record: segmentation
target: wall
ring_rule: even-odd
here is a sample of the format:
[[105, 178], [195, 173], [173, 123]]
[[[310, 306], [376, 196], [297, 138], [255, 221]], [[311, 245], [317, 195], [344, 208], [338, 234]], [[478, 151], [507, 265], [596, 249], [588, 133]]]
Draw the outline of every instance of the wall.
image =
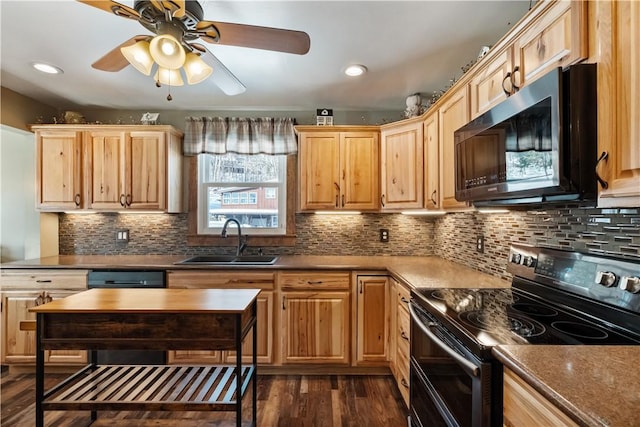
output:
[[[344, 255], [437, 255], [493, 275], [509, 278], [505, 272], [506, 260], [511, 242], [616, 256], [640, 261], [640, 209], [557, 208], [525, 212], [517, 211], [502, 214], [452, 213], [437, 218], [391, 214], [366, 214], [353, 216], [296, 214], [297, 242], [294, 248], [264, 248], [267, 254]], [[187, 227], [187, 215], [115, 214], [65, 214], [60, 216], [60, 254], [202, 254], [233, 253], [233, 247], [187, 247], [185, 235]], [[115, 231], [119, 228], [128, 228], [131, 234], [131, 241], [125, 245], [115, 243]], [[475, 237], [481, 234], [485, 239], [485, 251], [481, 254], [475, 251]], [[390, 230], [390, 243], [379, 243], [378, 237], [380, 227]], [[256, 252], [249, 239], [249, 253]]]
[[[640, 262], [640, 209], [558, 208], [525, 212], [514, 211], [504, 214], [459, 213], [449, 214], [437, 220], [433, 241], [435, 254], [444, 258], [456, 261], [478, 270], [499, 276], [509, 277], [504, 271], [510, 244], [513, 242], [538, 246], [587, 252], [631, 259]], [[483, 235], [485, 239], [485, 250], [483, 254], [476, 253], [475, 240], [477, 235]]]
[[0, 263], [29, 258], [35, 258], [39, 256], [40, 236], [40, 226], [39, 215], [35, 209], [35, 141], [31, 133], [6, 126], [0, 124]]
[[59, 114], [55, 108], [28, 97], [22, 95], [4, 87], [0, 87], [0, 123], [17, 129], [28, 130], [28, 125], [36, 123], [38, 117], [42, 117], [43, 120], [47, 120]]
[[[295, 247], [264, 248], [265, 254], [349, 255], [431, 255], [434, 218], [386, 214], [334, 215], [297, 214], [296, 219], [297, 238]], [[60, 254], [174, 254], [178, 255], [234, 253], [235, 247], [188, 247], [186, 242], [187, 214], [168, 215], [162, 214], [110, 214], [60, 214]], [[129, 229], [130, 241], [125, 244], [115, 242], [116, 229]], [[389, 229], [390, 240], [387, 244], [379, 242], [379, 228]], [[247, 253], [255, 253], [258, 248], [252, 246], [249, 236]], [[235, 236], [229, 236], [229, 245], [236, 245]]]

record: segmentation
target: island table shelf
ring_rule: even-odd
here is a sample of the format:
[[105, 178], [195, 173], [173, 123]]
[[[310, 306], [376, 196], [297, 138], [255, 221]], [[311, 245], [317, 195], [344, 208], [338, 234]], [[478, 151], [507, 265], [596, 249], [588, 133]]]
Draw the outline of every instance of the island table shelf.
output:
[[[242, 343], [252, 329], [253, 349], [257, 344], [256, 325], [256, 299], [260, 289], [93, 289], [29, 309], [37, 314], [36, 390], [36, 427], [44, 426], [44, 410], [91, 410], [91, 420], [96, 421], [98, 411], [236, 411], [236, 426], [242, 426], [243, 399], [249, 387], [252, 391], [252, 404], [251, 425], [256, 426], [256, 354], [254, 350], [251, 364], [242, 364]], [[103, 349], [212, 350], [233, 350], [237, 351], [235, 364], [206, 366], [140, 365], [96, 365], [95, 351]], [[91, 350], [90, 364], [48, 390], [44, 390], [44, 350], [81, 349]]]

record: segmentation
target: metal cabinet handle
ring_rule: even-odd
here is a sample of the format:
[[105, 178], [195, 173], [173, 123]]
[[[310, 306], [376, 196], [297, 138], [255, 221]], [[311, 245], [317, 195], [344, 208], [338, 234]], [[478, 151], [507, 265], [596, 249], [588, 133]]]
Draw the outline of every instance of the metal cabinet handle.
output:
[[435, 206], [437, 207], [438, 205], [436, 200], [435, 197], [437, 193], [437, 190], [434, 190], [431, 195], [431, 200], [434, 205]]
[[521, 88], [516, 84], [515, 77], [515, 73], [520, 71], [519, 66], [515, 66], [513, 70], [510, 77], [512, 78], [510, 78], [512, 89], [512, 93], [518, 92], [517, 91]]
[[408, 300], [403, 296], [401, 298], [401, 302], [408, 304], [409, 304], [410, 301]]
[[401, 386], [402, 384], [405, 388], [409, 388], [409, 385], [405, 379], [406, 378], [402, 378], [401, 381]]
[[410, 340], [409, 338], [403, 330], [400, 335], [401, 337], [402, 338], [408, 341]]
[[287, 297], [283, 296], [282, 299], [282, 309], [284, 310], [286, 309], [285, 304], [285, 298]]
[[312, 285], [316, 285], [321, 284], [324, 282], [322, 281], [307, 281], [307, 284]]
[[445, 352], [458, 363], [463, 369], [474, 377], [478, 377], [480, 374], [480, 368], [459, 354], [436, 336], [429, 328], [432, 324], [426, 326], [418, 316], [413, 307], [409, 304], [409, 311], [414, 323], [431, 341]]
[[345, 205], [345, 196], [343, 195], [341, 196], [342, 202], [341, 204], [343, 208]]
[[336, 194], [335, 199], [335, 206], [336, 208], [339, 207], [339, 198], [338, 194]]
[[381, 203], [382, 207], [385, 207], [385, 196], [383, 193], [381, 196]]
[[121, 194], [119, 200], [120, 205], [123, 207], [125, 207], [125, 205], [126, 199], [124, 194]]
[[360, 284], [360, 288], [359, 293], [362, 294], [363, 294], [363, 284], [361, 280], [359, 283]]
[[127, 206], [131, 206], [132, 202], [132, 196], [129, 194], [127, 194], [125, 200], [125, 202]]
[[49, 279], [43, 279], [41, 280], [36, 280], [36, 283], [50, 283], [53, 281]]
[[598, 171], [598, 167], [600, 163], [604, 160], [604, 161], [608, 160], [608, 152], [605, 151], [604, 150], [598, 159], [595, 166], [595, 175], [598, 182], [604, 190], [608, 188], [608, 182], [604, 180], [599, 176]]
[[505, 88], [504, 83], [505, 85], [505, 81], [509, 80], [511, 83], [511, 77], [512, 73], [511, 72], [507, 72], [502, 82], [502, 87], [503, 91], [508, 98], [511, 94], [511, 92]]
[[78, 193], [77, 193], [74, 198], [74, 200], [76, 207], [78, 207], [80, 206], [81, 198], [80, 194]]

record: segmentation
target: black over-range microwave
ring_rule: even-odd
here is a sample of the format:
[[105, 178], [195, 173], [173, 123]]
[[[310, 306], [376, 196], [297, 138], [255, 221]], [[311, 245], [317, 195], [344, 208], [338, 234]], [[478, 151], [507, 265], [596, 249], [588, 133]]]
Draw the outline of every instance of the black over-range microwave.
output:
[[596, 64], [577, 64], [565, 70], [558, 68], [534, 81], [455, 132], [455, 198], [460, 201], [470, 201], [476, 206], [515, 205], [530, 205], [547, 202], [561, 203], [578, 202], [582, 205], [594, 205], [597, 197], [597, 181], [595, 169], [597, 161], [597, 125]]

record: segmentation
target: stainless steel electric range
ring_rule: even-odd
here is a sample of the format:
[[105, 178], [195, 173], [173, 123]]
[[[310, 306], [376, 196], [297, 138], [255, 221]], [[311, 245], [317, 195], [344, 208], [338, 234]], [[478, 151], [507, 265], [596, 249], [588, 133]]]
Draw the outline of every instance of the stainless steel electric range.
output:
[[507, 270], [513, 274], [512, 287], [503, 289], [474, 289], [472, 283], [465, 289], [436, 289], [418, 288], [413, 291], [410, 305], [411, 319], [411, 374], [410, 389], [411, 423], [412, 427], [443, 426], [469, 426], [473, 427], [502, 426], [502, 366], [490, 352], [493, 347], [500, 344], [615, 345], [640, 345], [640, 262], [581, 253], [514, 245], [509, 254]]

